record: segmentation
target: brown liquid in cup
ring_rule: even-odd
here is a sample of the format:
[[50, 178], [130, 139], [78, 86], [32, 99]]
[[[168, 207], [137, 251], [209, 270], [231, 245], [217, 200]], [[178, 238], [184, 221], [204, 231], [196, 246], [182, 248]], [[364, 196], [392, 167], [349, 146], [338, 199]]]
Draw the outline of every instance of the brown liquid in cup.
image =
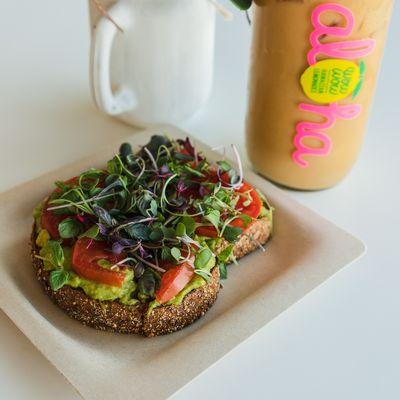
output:
[[[314, 28], [311, 21], [312, 12], [318, 6], [327, 2], [311, 0], [256, 0], [255, 13], [253, 24], [254, 29], [250, 76], [250, 95], [246, 131], [246, 142], [250, 161], [257, 172], [276, 182], [289, 187], [310, 190], [327, 188], [335, 184], [347, 174], [355, 162], [362, 144], [383, 50], [392, 8], [393, 0], [341, 0], [330, 2], [344, 6], [351, 10], [355, 18], [354, 28], [349, 38], [321, 37], [319, 42], [324, 43], [372, 38], [376, 41], [374, 51], [370, 54], [362, 58], [366, 66], [364, 83], [356, 98], [346, 98], [337, 103], [343, 105], [356, 103], [361, 105], [363, 110], [357, 118], [349, 120], [338, 119], [333, 126], [323, 132], [331, 139], [332, 147], [329, 155], [324, 156], [304, 155], [303, 159], [307, 161], [308, 167], [302, 168], [292, 160], [292, 155], [295, 150], [294, 139], [296, 135], [296, 125], [301, 121], [324, 122], [324, 117], [298, 109], [300, 103], [317, 104], [305, 95], [300, 82], [300, 77], [309, 66], [307, 55], [312, 48], [309, 37]], [[325, 12], [319, 19], [324, 25], [338, 27], [346, 26], [346, 19], [336, 12]], [[321, 146], [321, 142], [314, 138], [308, 137], [302, 140], [304, 145], [317, 148]], [[318, 55], [318, 60], [330, 58], [323, 55]], [[362, 59], [353, 59], [358, 64]]]

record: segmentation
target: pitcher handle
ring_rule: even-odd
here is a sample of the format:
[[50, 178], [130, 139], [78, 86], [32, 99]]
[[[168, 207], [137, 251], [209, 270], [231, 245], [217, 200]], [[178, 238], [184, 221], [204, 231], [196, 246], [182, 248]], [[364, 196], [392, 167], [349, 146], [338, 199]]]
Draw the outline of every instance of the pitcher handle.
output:
[[[136, 104], [136, 96], [131, 88], [120, 87], [114, 94], [111, 88], [110, 73], [110, 68], [112, 45], [119, 30], [116, 26], [108, 17], [102, 16], [93, 32], [91, 44], [91, 80], [92, 92], [96, 105], [104, 112], [111, 115], [117, 115], [133, 109]], [[130, 11], [126, 3], [122, 1], [117, 3], [108, 10], [109, 17], [118, 22], [118, 25], [125, 31], [131, 24], [131, 20]]]

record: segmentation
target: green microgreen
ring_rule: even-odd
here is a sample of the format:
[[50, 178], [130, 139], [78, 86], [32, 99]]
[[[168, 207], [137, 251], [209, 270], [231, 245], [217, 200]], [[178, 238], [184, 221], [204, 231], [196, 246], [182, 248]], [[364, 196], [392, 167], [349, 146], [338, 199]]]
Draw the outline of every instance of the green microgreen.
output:
[[79, 236], [79, 235], [82, 231], [83, 226], [82, 225], [77, 219], [73, 218], [70, 217], [65, 219], [59, 223], [58, 228], [59, 233], [61, 238], [66, 239], [70, 239]]
[[[61, 244], [64, 238], [72, 242], [83, 237], [98, 241], [105, 241], [111, 251], [122, 256], [121, 261], [113, 265], [102, 262], [104, 268], [132, 268], [137, 286], [135, 296], [142, 301], [150, 301], [158, 287], [161, 276], [165, 271], [163, 263], [177, 264], [187, 262], [194, 265], [195, 273], [209, 281], [212, 268], [217, 264], [222, 278], [226, 277], [226, 265], [233, 260], [233, 244], [243, 233], [243, 229], [232, 225], [234, 220], [240, 218], [245, 229], [253, 219], [236, 208], [238, 202], [244, 195], [243, 208], [250, 204], [251, 198], [249, 194], [238, 193], [236, 189], [243, 178], [240, 161], [238, 173], [230, 162], [223, 160], [213, 165], [200, 153], [195, 150], [189, 139], [175, 140], [165, 136], [153, 136], [147, 145], [135, 152], [129, 143], [122, 144], [117, 154], [108, 162], [105, 170], [93, 168], [66, 182], [56, 182], [57, 189], [50, 197], [47, 209], [64, 217], [57, 227], [62, 241], [49, 240], [40, 256], [55, 267], [52, 286], [56, 291], [67, 282], [70, 276], [64, 271], [64, 253]], [[217, 239], [198, 236], [197, 229], [205, 226], [215, 229]], [[224, 239], [230, 243], [216, 258], [213, 252], [217, 243], [223, 243]], [[264, 209], [272, 210], [269, 204], [263, 196]], [[228, 175], [230, 182], [225, 182]]]
[[52, 291], [56, 291], [63, 287], [68, 281], [70, 276], [70, 274], [68, 271], [56, 269], [56, 270], [51, 271], [50, 276], [50, 284]]

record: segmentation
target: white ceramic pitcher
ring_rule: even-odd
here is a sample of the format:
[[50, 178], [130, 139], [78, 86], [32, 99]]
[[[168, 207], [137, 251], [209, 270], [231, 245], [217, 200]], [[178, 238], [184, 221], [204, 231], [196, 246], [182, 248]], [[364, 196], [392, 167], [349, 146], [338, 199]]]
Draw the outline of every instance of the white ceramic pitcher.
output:
[[209, 0], [98, 0], [105, 7], [110, 17], [122, 28], [123, 33], [106, 16], [100, 16], [93, 2], [89, 0], [92, 32], [91, 57], [91, 82], [93, 97], [98, 107], [103, 111], [133, 125], [145, 125], [159, 123], [177, 123], [189, 117], [199, 110], [208, 97], [212, 86], [215, 21], [215, 8]]

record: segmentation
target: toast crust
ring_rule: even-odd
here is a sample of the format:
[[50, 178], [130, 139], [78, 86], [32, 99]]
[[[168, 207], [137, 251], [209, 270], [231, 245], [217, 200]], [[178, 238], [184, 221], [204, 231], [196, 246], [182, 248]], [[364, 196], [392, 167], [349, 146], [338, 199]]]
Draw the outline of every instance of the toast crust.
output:
[[[43, 261], [35, 256], [39, 254], [39, 249], [36, 243], [36, 232], [34, 228], [31, 237], [31, 255], [37, 278], [47, 295], [68, 315], [86, 325], [99, 330], [132, 334], [138, 334], [149, 337], [163, 335], [177, 331], [191, 324], [204, 315], [216, 301], [220, 287], [219, 268], [214, 268], [209, 282], [187, 294], [179, 305], [164, 305], [156, 308], [147, 316], [148, 304], [125, 305], [115, 301], [102, 301], [91, 298], [81, 288], [73, 288], [67, 285], [56, 291], [52, 290], [50, 286], [50, 272], [44, 269]], [[235, 245], [234, 254], [237, 259], [257, 249], [260, 244], [266, 243], [270, 235], [270, 223], [267, 217], [254, 222]], [[217, 254], [229, 244], [224, 241], [216, 249]]]

